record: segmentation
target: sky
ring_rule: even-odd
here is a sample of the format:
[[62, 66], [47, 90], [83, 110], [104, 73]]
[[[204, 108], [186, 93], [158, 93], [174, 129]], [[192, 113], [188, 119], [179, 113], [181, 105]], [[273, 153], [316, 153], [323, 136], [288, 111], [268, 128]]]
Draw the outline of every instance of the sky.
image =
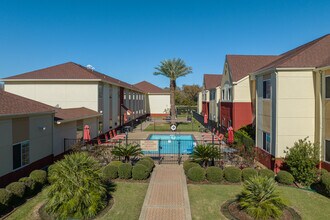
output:
[[0, 79], [10, 76], [71, 61], [85, 66], [90, 64], [98, 71], [132, 84], [145, 80], [161, 87], [169, 86], [169, 80], [162, 76], [154, 76], [155, 67], [164, 59], [180, 58], [193, 68], [193, 73], [177, 80], [177, 85], [190, 84], [202, 84], [204, 73], [222, 73], [226, 54], [277, 55], [326, 34], [330, 33], [330, 0], [228, 0], [224, 1], [220, 0], [213, 1], [205, 0], [118, 0], [114, 1], [90, 0], [31, 0], [27, 1], [7, 0], [0, 0]]

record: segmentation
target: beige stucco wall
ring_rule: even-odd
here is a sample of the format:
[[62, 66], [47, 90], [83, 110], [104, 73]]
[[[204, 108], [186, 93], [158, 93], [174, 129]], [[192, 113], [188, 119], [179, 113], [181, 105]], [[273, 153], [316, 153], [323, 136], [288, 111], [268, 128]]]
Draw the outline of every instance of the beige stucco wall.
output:
[[76, 121], [71, 121], [73, 122], [62, 123], [59, 125], [55, 124], [54, 127], [53, 149], [54, 156], [56, 156], [64, 152], [64, 138], [72, 139], [76, 139]]
[[69, 81], [67, 82], [7, 82], [5, 84], [5, 91], [9, 92], [28, 98], [53, 106], [59, 105], [59, 107], [64, 108], [85, 107], [93, 110], [98, 111], [98, 86], [97, 82], [72, 82]]
[[202, 109], [202, 92], [199, 92], [198, 95], [197, 108], [198, 106], [197, 110], [197, 113], [201, 113]]
[[[231, 98], [233, 98], [234, 94], [235, 90], [234, 92], [233, 84], [229, 69], [228, 68], [228, 64], [225, 62], [222, 78], [221, 83], [221, 90], [225, 90], [225, 100], [222, 99], [222, 93], [220, 90], [220, 100], [223, 101], [228, 101], [226, 100], [227, 96], [226, 91], [227, 88], [231, 88], [232, 92]], [[229, 101], [231, 101], [230, 99]]]
[[168, 94], [149, 94], [148, 96], [149, 102], [150, 114], [164, 114], [166, 109], [168, 112], [170, 108], [170, 95]]
[[315, 100], [314, 89], [313, 72], [300, 70], [301, 71], [278, 71], [277, 102], [277, 112], [276, 116], [277, 126], [276, 157], [284, 157], [285, 155], [284, 150], [288, 147], [292, 147], [295, 141], [308, 137], [310, 141], [314, 142], [315, 126]]
[[250, 82], [249, 76], [248, 76], [237, 82], [237, 83], [233, 88], [233, 94], [234, 94], [233, 98], [233, 102], [251, 102]]
[[12, 157], [12, 123], [11, 119], [3, 120], [0, 119], [0, 176], [4, 175], [12, 171], [13, 166]]

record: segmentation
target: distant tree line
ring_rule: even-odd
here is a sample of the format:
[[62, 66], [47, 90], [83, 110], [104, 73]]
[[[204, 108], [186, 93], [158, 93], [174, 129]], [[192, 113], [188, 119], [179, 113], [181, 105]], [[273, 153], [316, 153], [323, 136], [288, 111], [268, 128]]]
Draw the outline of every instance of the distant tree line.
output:
[[[196, 106], [197, 104], [198, 98], [198, 94], [202, 89], [199, 85], [195, 85], [184, 85], [181, 87], [177, 87], [175, 93], [175, 104], [177, 105]], [[169, 88], [165, 88], [165, 90], [169, 90]]]

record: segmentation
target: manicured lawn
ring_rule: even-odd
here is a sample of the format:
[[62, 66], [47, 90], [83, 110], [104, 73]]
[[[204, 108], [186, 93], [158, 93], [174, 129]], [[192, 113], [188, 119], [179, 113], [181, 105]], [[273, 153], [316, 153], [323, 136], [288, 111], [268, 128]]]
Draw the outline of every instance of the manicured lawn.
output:
[[[220, 207], [226, 200], [235, 198], [235, 195], [240, 192], [242, 186], [238, 185], [201, 185], [189, 184], [188, 188], [191, 210], [193, 219], [226, 219], [220, 212]], [[329, 219], [330, 213], [330, 209], [326, 207], [330, 207], [330, 199], [327, 198], [316, 193], [289, 187], [284, 187], [279, 187], [279, 190], [282, 195], [284, 200], [299, 213], [302, 217], [302, 219], [314, 219], [323, 220]]]
[[[177, 131], [179, 132], [188, 131], [194, 131], [198, 132], [199, 131], [199, 127], [201, 124], [195, 120], [194, 119], [192, 123], [179, 123], [177, 127]], [[150, 124], [147, 128], [144, 129], [144, 131], [170, 131], [170, 123], [155, 123], [155, 126], [154, 124]]]
[[[138, 183], [120, 182], [116, 182], [116, 190], [113, 194], [114, 202], [113, 206], [110, 211], [100, 218], [96, 218], [101, 220], [106, 219], [138, 219], [140, 214], [146, 192], [148, 187], [148, 183]], [[42, 203], [46, 198], [46, 189], [42, 191], [42, 192], [19, 208], [7, 219], [11, 220], [30, 219], [35, 219], [35, 214], [33, 213], [36, 209], [35, 208], [37, 205]]]

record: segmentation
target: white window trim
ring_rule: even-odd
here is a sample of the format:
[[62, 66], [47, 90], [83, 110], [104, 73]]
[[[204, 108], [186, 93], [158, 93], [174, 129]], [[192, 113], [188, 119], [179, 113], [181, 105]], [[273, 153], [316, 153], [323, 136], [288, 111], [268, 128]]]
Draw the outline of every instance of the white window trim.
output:
[[[271, 136], [270, 132], [262, 131], [263, 133], [262, 137], [264, 138], [264, 132], [266, 135], [266, 137], [268, 133], [269, 135], [270, 140], [269, 143], [269, 151], [267, 151], [267, 146], [265, 150], [263, 145], [264, 143], [264, 140], [262, 140], [262, 149], [270, 154], [271, 154]], [[267, 143], [267, 139], [266, 142], [265, 143]]]
[[[12, 148], [14, 145], [20, 144], [21, 146], [20, 151], [21, 149], [21, 166], [15, 169], [12, 170], [14, 171], [19, 170], [31, 164], [30, 157], [30, 140], [26, 140], [24, 141], [23, 141], [12, 144]], [[22, 144], [24, 143], [28, 143], [29, 145], [29, 160], [27, 164], [23, 165], [22, 164], [22, 160], [23, 162], [22, 157], [23, 153], [22, 152]]]

